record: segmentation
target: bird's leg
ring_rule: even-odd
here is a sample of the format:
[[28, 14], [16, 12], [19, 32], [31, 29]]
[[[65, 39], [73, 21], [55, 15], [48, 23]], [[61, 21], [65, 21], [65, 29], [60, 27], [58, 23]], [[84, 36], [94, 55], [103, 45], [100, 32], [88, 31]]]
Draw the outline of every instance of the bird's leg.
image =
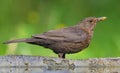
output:
[[65, 53], [58, 53], [58, 57], [61, 58], [63, 58], [64, 60], [65, 56]]

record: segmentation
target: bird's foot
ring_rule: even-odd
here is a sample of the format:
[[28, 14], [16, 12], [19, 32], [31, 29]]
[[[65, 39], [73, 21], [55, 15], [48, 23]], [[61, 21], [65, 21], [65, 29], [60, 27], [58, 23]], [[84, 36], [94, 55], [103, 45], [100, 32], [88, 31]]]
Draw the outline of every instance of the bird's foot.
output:
[[65, 59], [65, 53], [58, 53], [58, 57], [61, 58]]

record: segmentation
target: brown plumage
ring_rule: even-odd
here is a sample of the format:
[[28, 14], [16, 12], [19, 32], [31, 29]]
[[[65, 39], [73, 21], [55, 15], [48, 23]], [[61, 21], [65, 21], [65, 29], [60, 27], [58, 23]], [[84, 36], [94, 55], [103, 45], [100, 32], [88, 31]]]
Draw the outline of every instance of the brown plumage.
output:
[[5, 42], [7, 44], [11, 43], [24, 42], [37, 45], [43, 46], [52, 50], [61, 58], [65, 58], [65, 54], [70, 54], [79, 52], [89, 46], [91, 39], [93, 35], [93, 31], [96, 24], [98, 22], [106, 19], [106, 17], [98, 17], [100, 18], [93, 17], [89, 17], [87, 18], [86, 18], [76, 25], [71, 27], [65, 28], [58, 30], [51, 30], [42, 34], [35, 35], [30, 38], [21, 39], [13, 40]]

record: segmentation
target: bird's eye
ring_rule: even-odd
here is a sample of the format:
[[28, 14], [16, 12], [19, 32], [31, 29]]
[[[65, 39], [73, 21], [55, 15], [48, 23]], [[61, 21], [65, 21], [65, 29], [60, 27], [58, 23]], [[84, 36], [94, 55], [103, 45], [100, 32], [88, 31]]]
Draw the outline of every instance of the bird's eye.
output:
[[92, 23], [94, 21], [91, 20], [88, 22]]

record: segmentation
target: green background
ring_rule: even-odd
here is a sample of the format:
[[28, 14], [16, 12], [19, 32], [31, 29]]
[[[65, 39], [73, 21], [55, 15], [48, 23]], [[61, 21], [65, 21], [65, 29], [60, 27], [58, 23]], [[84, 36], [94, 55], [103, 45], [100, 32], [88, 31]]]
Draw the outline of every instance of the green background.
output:
[[[89, 47], [83, 51], [78, 53], [74, 54], [67, 55], [67, 59], [80, 59], [98, 57], [116, 57], [120, 56], [120, 4], [120, 0], [0, 0], [0, 41], [1, 43], [8, 40], [19, 38], [24, 38], [31, 37], [31, 35], [38, 34], [45, 32], [45, 31], [59, 29], [65, 27], [71, 26], [76, 24], [82, 19], [92, 16], [98, 17], [105, 16], [107, 17], [107, 20], [98, 23], [95, 29], [94, 36]], [[7, 45], [3, 44], [0, 44], [0, 55], [12, 55], [16, 54], [19, 55], [27, 55], [42, 56], [57, 57], [57, 55], [55, 54], [50, 50], [39, 46], [27, 44], [25, 43], [16, 43], [14, 44]]]

